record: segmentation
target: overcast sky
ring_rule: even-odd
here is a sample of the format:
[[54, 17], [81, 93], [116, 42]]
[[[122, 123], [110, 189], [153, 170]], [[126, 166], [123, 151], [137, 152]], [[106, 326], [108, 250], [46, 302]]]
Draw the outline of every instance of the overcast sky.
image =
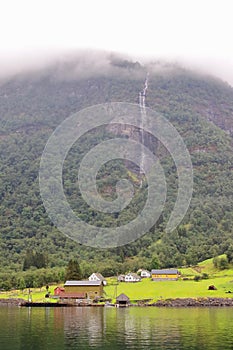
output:
[[233, 1], [227, 0], [112, 0], [0, 0], [0, 74], [12, 71], [16, 72], [28, 65], [43, 63], [65, 51], [90, 48], [121, 52], [132, 56], [180, 61], [206, 70], [228, 81], [233, 85]]

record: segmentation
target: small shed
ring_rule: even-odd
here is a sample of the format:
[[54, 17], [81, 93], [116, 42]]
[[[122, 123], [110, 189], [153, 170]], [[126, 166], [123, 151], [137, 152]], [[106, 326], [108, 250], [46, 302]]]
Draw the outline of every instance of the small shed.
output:
[[119, 275], [117, 279], [119, 283], [120, 282], [125, 282], [125, 275], [121, 274], [122, 275]]
[[130, 302], [130, 300], [128, 296], [127, 296], [123, 293], [119, 295], [116, 299], [116, 304], [120, 306], [127, 306]]
[[62, 287], [56, 287], [54, 290], [54, 294], [55, 296], [59, 296], [61, 294], [65, 292], [65, 289]]

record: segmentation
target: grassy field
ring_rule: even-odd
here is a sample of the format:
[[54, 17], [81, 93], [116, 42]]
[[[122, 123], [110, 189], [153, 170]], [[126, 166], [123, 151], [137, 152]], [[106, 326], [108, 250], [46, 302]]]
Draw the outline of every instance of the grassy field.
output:
[[[201, 262], [197, 265], [192, 267], [184, 268], [179, 268], [179, 270], [183, 276], [191, 277], [197, 275], [201, 275], [202, 273], [206, 273], [211, 277], [217, 277], [232, 276], [233, 279], [233, 267], [229, 265], [229, 268], [222, 270], [217, 269], [219, 268], [214, 267], [212, 258], [206, 260]], [[219, 258], [226, 257], [224, 254], [219, 256]]]
[[[233, 297], [233, 272], [233, 268], [226, 269], [221, 271], [214, 267], [213, 263], [213, 259], [209, 259], [200, 263], [196, 266], [185, 268], [178, 268], [181, 273], [181, 278], [177, 281], [159, 281], [155, 282], [148, 278], [144, 279], [140, 282], [134, 283], [124, 283], [126, 282], [117, 283], [116, 277], [108, 278], [108, 285], [104, 287], [105, 297], [110, 298], [115, 301], [116, 296], [124, 292], [132, 301], [146, 299], [151, 299], [155, 301], [159, 299], [178, 298], [185, 298], [190, 297], [194, 298], [203, 297]], [[32, 301], [42, 302], [47, 301], [56, 302], [56, 299], [45, 299], [45, 295], [47, 292], [45, 287], [38, 289], [31, 288]], [[18, 291], [0, 292], [0, 298], [20, 298], [28, 300], [28, 288], [24, 292]], [[209, 278], [198, 281], [193, 280], [194, 277], [200, 275], [201, 277], [203, 273], [208, 274]], [[209, 291], [208, 286], [213, 285], [218, 289], [213, 291]], [[54, 285], [49, 288], [52, 296], [54, 292], [54, 288], [58, 285]], [[230, 290], [232, 293], [226, 293]], [[185, 276], [188, 280], [184, 280]]]
[[[226, 276], [228, 277], [219, 277], [203, 280], [197, 282], [193, 280], [189, 280], [185, 281], [184, 280], [172, 281], [157, 281], [155, 282], [148, 278], [144, 279], [140, 282], [134, 283], [128, 283], [122, 282], [116, 286], [117, 285], [109, 285], [105, 287], [106, 297], [110, 298], [115, 299], [116, 295], [123, 293], [125, 293], [131, 300], [144, 299], [150, 298], [154, 301], [159, 299], [176, 298], [181, 297], [179, 298], [191, 297], [195, 298], [200, 297], [233, 297], [233, 277]], [[209, 285], [214, 285], [218, 290], [211, 291], [207, 290]], [[228, 291], [232, 291], [232, 294], [225, 293]]]
[[[33, 302], [56, 302], [56, 299], [51, 299], [45, 298], [45, 296], [47, 292], [46, 287], [42, 287], [41, 289], [37, 288], [31, 288], [31, 297]], [[23, 292], [19, 290], [14, 290], [7, 292], [0, 292], [0, 298], [19, 298], [23, 299], [28, 300], [29, 295], [28, 293], [28, 289], [25, 289]], [[51, 293], [52, 296], [54, 293], [54, 288], [58, 285], [53, 285], [55, 286], [50, 286], [49, 290]]]
[[[109, 284], [104, 289], [106, 298], [110, 298], [114, 301], [117, 295], [124, 293], [132, 300], [151, 299], [155, 301], [159, 299], [194, 297], [192, 298], [203, 297], [233, 297], [233, 276], [224, 276], [222, 277], [217, 277], [199, 281], [197, 282], [193, 280], [161, 281], [154, 282], [147, 278], [143, 279], [141, 282], [131, 283], [122, 282], [116, 285], [116, 279], [108, 279]], [[45, 287], [38, 289], [31, 289], [32, 302], [33, 301], [41, 302], [46, 301], [57, 302], [53, 299], [45, 299], [46, 289]], [[20, 298], [28, 300], [28, 289], [23, 292], [15, 290], [14, 291], [4, 292], [0, 292], [0, 298]], [[213, 284], [218, 289], [214, 291], [209, 291], [208, 286]], [[51, 295], [53, 295], [53, 291], [56, 286], [50, 286]], [[225, 292], [232, 291], [232, 294]]]
[[[129, 296], [131, 300], [148, 299], [153, 299], [154, 302], [159, 299], [176, 298], [185, 298], [190, 297], [194, 298], [203, 297], [233, 297], [233, 272], [233, 268], [222, 270], [215, 268], [213, 264], [213, 259], [209, 259], [200, 263], [196, 266], [184, 268], [179, 268], [182, 278], [177, 281], [160, 281], [154, 282], [149, 279], [144, 279], [140, 282], [136, 283], [121, 283], [116, 286], [116, 280], [109, 279], [109, 284], [105, 288], [106, 297], [111, 298], [114, 300], [117, 294], [124, 293]], [[200, 276], [204, 273], [207, 274], [210, 278], [197, 281], [192, 280], [196, 276]], [[207, 289], [210, 285], [213, 285], [218, 289], [213, 291]], [[182, 280], [185, 276], [189, 280]], [[231, 291], [232, 293], [225, 293]]]

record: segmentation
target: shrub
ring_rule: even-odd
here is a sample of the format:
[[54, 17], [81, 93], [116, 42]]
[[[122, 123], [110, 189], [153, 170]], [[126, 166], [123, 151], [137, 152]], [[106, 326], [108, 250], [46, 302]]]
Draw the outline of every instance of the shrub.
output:
[[194, 281], [200, 281], [201, 280], [201, 276], [200, 275], [196, 275], [194, 278]]

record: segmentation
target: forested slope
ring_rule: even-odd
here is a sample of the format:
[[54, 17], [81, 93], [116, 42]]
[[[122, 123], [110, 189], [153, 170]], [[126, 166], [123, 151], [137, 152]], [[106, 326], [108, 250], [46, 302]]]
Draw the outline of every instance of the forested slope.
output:
[[[232, 144], [233, 122], [233, 89], [226, 84], [213, 78], [195, 74], [178, 67], [163, 66], [160, 70], [155, 63], [145, 66], [124, 60], [109, 60], [107, 69], [80, 70], [80, 64], [75, 60], [69, 63], [57, 64], [41, 71], [25, 74], [4, 82], [0, 86], [0, 234], [0, 267], [1, 271], [27, 269], [34, 264], [36, 268], [45, 267], [64, 266], [71, 257], [78, 257], [86, 275], [93, 267], [106, 274], [110, 274], [127, 270], [135, 270], [143, 265], [149, 269], [152, 263], [162, 267], [177, 266], [195, 263], [209, 257], [224, 253], [233, 247], [233, 167]], [[149, 70], [149, 82], [146, 101], [147, 106], [161, 113], [175, 126], [182, 136], [191, 155], [194, 171], [194, 191], [190, 207], [181, 225], [172, 234], [165, 234], [164, 229], [176, 198], [177, 190], [177, 176], [175, 166], [170, 156], [162, 146], [156, 147], [156, 152], [165, 171], [168, 188], [165, 210], [156, 225], [145, 236], [129, 245], [109, 250], [101, 250], [81, 246], [63, 235], [53, 226], [45, 211], [40, 197], [38, 177], [40, 158], [47, 140], [53, 131], [66, 117], [83, 108], [97, 104], [115, 101], [138, 103], [138, 93], [142, 90], [145, 77]], [[85, 152], [102, 139], [111, 138], [111, 134], [103, 130], [98, 130], [93, 134], [88, 134], [71, 149], [63, 169], [65, 193], [74, 211], [88, 222], [105, 227], [116, 225], [129, 221], [140, 211], [146, 198], [146, 185], [140, 189], [138, 176], [122, 162], [118, 161], [101, 169], [98, 181], [100, 192], [111, 199], [115, 196], [114, 188], [119, 175], [128, 177], [133, 183], [135, 188], [135, 198], [127, 210], [117, 217], [93, 212], [81, 199], [77, 182], [77, 165]], [[32, 258], [32, 253], [37, 255], [37, 263]]]

